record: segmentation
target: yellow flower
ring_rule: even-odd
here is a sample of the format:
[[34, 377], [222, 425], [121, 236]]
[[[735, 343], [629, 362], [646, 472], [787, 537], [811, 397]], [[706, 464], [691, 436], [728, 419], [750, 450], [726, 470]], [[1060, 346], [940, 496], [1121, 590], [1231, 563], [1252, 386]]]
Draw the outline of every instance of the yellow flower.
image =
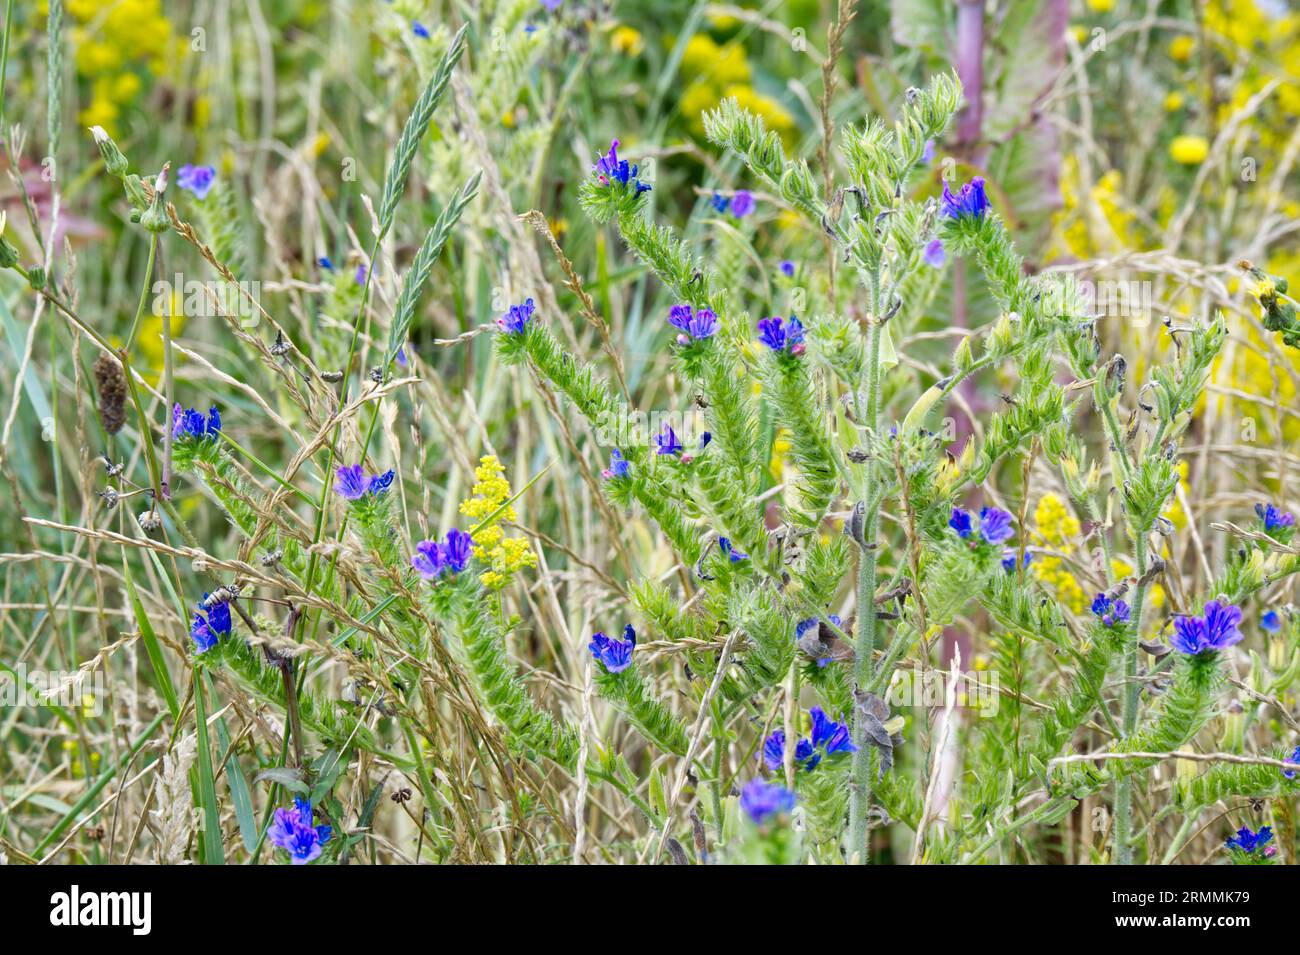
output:
[[631, 56], [638, 56], [644, 48], [644, 42], [641, 33], [630, 26], [620, 26], [612, 33], [611, 42], [614, 51]]
[[1166, 96], [1163, 103], [1165, 111], [1170, 112], [1175, 112], [1183, 108], [1185, 101], [1184, 95], [1178, 91], [1171, 91]]
[[475, 471], [476, 482], [472, 489], [472, 497], [462, 501], [459, 508], [461, 513], [482, 521], [497, 514], [491, 526], [473, 531], [473, 553], [476, 558], [489, 565], [490, 569], [480, 575], [480, 582], [490, 590], [501, 589], [509, 580], [512, 573], [520, 568], [536, 566], [537, 558], [526, 538], [505, 538], [500, 521], [514, 522], [518, 519], [513, 505], [502, 507], [512, 496], [511, 484], [504, 476], [504, 469], [496, 455], [487, 455], [482, 457]]
[[1169, 152], [1171, 157], [1174, 161], [1184, 165], [1197, 165], [1204, 161], [1208, 154], [1209, 144], [1205, 137], [1197, 135], [1178, 135], [1171, 142]]
[[1087, 6], [1094, 12], [1103, 13], [1111, 11], [1114, 6], [1114, 0], [1087, 0]]
[[1193, 38], [1186, 35], [1175, 37], [1170, 43], [1169, 48], [1169, 54], [1171, 58], [1178, 62], [1186, 62], [1190, 59], [1195, 47], [1195, 42]]

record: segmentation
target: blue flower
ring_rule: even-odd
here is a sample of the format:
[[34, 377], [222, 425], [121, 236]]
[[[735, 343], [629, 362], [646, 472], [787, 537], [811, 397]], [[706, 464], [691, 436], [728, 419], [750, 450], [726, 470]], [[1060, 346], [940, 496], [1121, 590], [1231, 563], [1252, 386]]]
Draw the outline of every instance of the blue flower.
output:
[[951, 514], [948, 524], [958, 535], [961, 539], [966, 539], [970, 537], [973, 529], [973, 517], [970, 512], [964, 510], [959, 508], [953, 508]]
[[787, 277], [794, 277], [796, 270], [795, 264], [790, 260], [783, 260], [779, 266], [780, 271]]
[[1100, 619], [1104, 626], [1109, 627], [1129, 623], [1131, 616], [1131, 609], [1127, 603], [1121, 599], [1112, 600], [1106, 593], [1098, 593], [1091, 606], [1091, 612]]
[[[795, 636], [796, 644], [800, 641], [806, 632], [812, 629], [820, 627], [820, 621], [816, 616], [800, 621], [796, 624]], [[828, 656], [816, 659], [816, 664], [819, 668], [823, 668], [835, 661], [833, 657]], [[842, 619], [838, 615], [832, 614], [826, 618], [837, 627], [843, 627]]]
[[1245, 637], [1237, 627], [1243, 617], [1240, 608], [1214, 600], [1206, 603], [1202, 617], [1180, 616], [1174, 620], [1174, 634], [1170, 639], [1171, 646], [1185, 654], [1192, 655], [1225, 649], [1241, 641]]
[[594, 659], [602, 663], [608, 673], [617, 673], [626, 669], [631, 665], [633, 651], [636, 645], [636, 633], [631, 625], [625, 625], [623, 640], [611, 638], [602, 632], [595, 633], [588, 647]]
[[533, 298], [529, 298], [521, 305], [512, 305], [503, 316], [497, 319], [497, 324], [500, 330], [508, 334], [521, 334], [532, 317], [535, 310], [535, 304]]
[[984, 187], [986, 181], [981, 177], [975, 177], [968, 183], [962, 186], [959, 195], [954, 196], [945, 182], [939, 210], [942, 215], [959, 220], [968, 218], [979, 220], [983, 218], [989, 206]]
[[933, 161], [935, 153], [935, 143], [933, 139], [928, 139], [924, 144], [921, 156], [921, 161], [927, 164]]
[[1264, 504], [1255, 504], [1255, 511], [1262, 521], [1265, 532], [1270, 533], [1281, 530], [1288, 530], [1294, 527], [1295, 523], [1294, 515], [1289, 512], [1283, 511], [1275, 507], [1272, 503]]
[[734, 195], [731, 202], [731, 209], [732, 215], [738, 219], [743, 218], [754, 212], [756, 207], [756, 203], [752, 193], [746, 190], [739, 190]]
[[181, 167], [177, 176], [177, 183], [179, 187], [188, 191], [195, 195], [197, 199], [202, 200], [206, 198], [215, 183], [216, 177], [215, 167], [209, 166], [197, 166], [188, 164]]
[[416, 544], [416, 552], [411, 559], [412, 566], [427, 579], [437, 579], [448, 573], [455, 575], [464, 570], [472, 554], [472, 536], [466, 532], [453, 528], [447, 533], [445, 543], [440, 543], [435, 539], [425, 540]]
[[368, 270], [366, 264], [358, 264], [354, 273], [354, 280], [357, 285], [364, 285], [368, 275]]
[[207, 416], [193, 409], [185, 409], [177, 402], [173, 409], [173, 419], [172, 434], [174, 439], [216, 440], [221, 430], [221, 416], [216, 406], [212, 406]]
[[796, 795], [779, 784], [769, 784], [760, 779], [754, 779], [742, 789], [739, 803], [741, 808], [756, 825], [762, 825], [772, 816], [790, 812], [796, 804]]
[[923, 260], [929, 265], [935, 268], [942, 267], [946, 261], [946, 253], [942, 241], [936, 237], [928, 243], [925, 248], [923, 254]]
[[330, 258], [326, 256], [322, 256], [318, 258], [317, 263], [322, 269], [332, 272], [334, 268], [333, 264]]
[[661, 433], [655, 436], [656, 455], [678, 455], [683, 451], [683, 446], [671, 425], [665, 424]]
[[[1297, 746], [1287, 759], [1288, 762], [1296, 763], [1300, 763], [1300, 746]], [[1283, 770], [1282, 773], [1285, 778], [1290, 779], [1296, 778], [1297, 772], [1294, 770]]]
[[1257, 849], [1261, 849], [1272, 840], [1272, 832], [1270, 826], [1264, 826], [1256, 833], [1245, 827], [1240, 828], [1235, 837], [1228, 838], [1225, 844], [1225, 848], [1232, 849], [1239, 849], [1246, 853], [1252, 853]]
[[703, 451], [709, 444], [712, 440], [712, 436], [710, 432], [706, 431], [701, 433], [700, 444], [700, 450]]
[[710, 202], [715, 211], [719, 213], [725, 213], [730, 205], [730, 199], [721, 195], [716, 189], [711, 198]]
[[[784, 729], [777, 729], [765, 740], [762, 750], [762, 757], [768, 769], [774, 773], [783, 768], [786, 736]], [[794, 756], [795, 764], [811, 771], [820, 760], [809, 740], [800, 740], [796, 745]]]
[[1275, 634], [1281, 630], [1281, 620], [1280, 616], [1276, 610], [1269, 610], [1262, 615], [1260, 621], [1261, 627], [1267, 632]]
[[638, 166], [629, 164], [628, 160], [620, 160], [617, 155], [618, 140], [613, 138], [608, 154], [599, 157], [593, 168], [601, 184], [608, 185], [616, 181], [624, 187], [633, 186], [637, 195], [651, 190], [652, 186], [640, 182], [638, 178]]
[[801, 321], [792, 316], [787, 322], [778, 316], [762, 319], [758, 323], [759, 340], [773, 351], [779, 353], [787, 351], [795, 356], [804, 352], [804, 329]]
[[737, 563], [747, 559], [749, 555], [733, 547], [732, 543], [727, 537], [719, 536], [718, 541], [718, 545], [721, 552], [728, 557], [731, 563]]
[[829, 718], [820, 707], [812, 707], [810, 711], [812, 726], [810, 741], [817, 751], [828, 756], [841, 753], [852, 753], [857, 751], [857, 747], [852, 743], [847, 725]]
[[[712, 310], [705, 308], [693, 311], [689, 303], [671, 306], [668, 323], [688, 334], [691, 339], [705, 339], [713, 336], [719, 330], [719, 323], [715, 314]], [[685, 344], [687, 340], [684, 336], [680, 336], [679, 343]]]
[[1011, 523], [1012, 518], [1009, 512], [997, 508], [983, 507], [979, 513], [980, 533], [981, 537], [990, 544], [999, 544], [1010, 538], [1014, 533]]
[[550, 12], [556, 12], [562, 4], [562, 0], [541, 0], [541, 4]]
[[611, 462], [609, 468], [602, 470], [602, 476], [607, 479], [623, 478], [629, 476], [630, 466], [618, 448], [611, 449]]
[[331, 839], [332, 828], [327, 825], [313, 826], [313, 811], [309, 800], [296, 796], [294, 809], [277, 809], [267, 835], [272, 844], [287, 851], [294, 865], [306, 864], [321, 856], [323, 845]]
[[355, 501], [370, 495], [376, 497], [382, 496], [391, 485], [394, 479], [394, 473], [391, 469], [381, 474], [376, 474], [366, 478], [360, 464], [339, 467], [336, 471], [336, 492], [346, 500]]
[[[228, 601], [220, 601], [207, 608], [206, 615], [202, 609], [196, 611], [191, 627], [191, 636], [195, 644], [197, 653], [201, 654], [214, 647], [220, 638], [229, 635], [232, 631], [232, 620]], [[205, 592], [204, 601], [209, 596]]]
[[429, 39], [430, 35], [429, 31], [423, 24], [418, 21], [412, 21], [412, 30], [415, 35], [423, 39]]
[[[1016, 548], [1004, 548], [1001, 564], [1004, 570], [1011, 572], [1016, 569], [1019, 552]], [[1034, 555], [1032, 551], [1026, 550], [1023, 556], [1022, 566], [1027, 567], [1032, 563]]]

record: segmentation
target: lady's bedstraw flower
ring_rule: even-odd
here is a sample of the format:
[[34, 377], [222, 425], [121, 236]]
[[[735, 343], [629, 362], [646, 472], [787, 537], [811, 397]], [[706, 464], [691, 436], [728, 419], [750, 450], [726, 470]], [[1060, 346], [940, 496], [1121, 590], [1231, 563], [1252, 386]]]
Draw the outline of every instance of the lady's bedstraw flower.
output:
[[[1013, 535], [1012, 520], [1010, 513], [997, 508], [983, 507], [979, 514], [978, 530], [979, 538], [990, 544], [1001, 544]], [[975, 533], [974, 517], [971, 513], [959, 508], [953, 508], [948, 524], [962, 539], [967, 540], [974, 546], [978, 541], [973, 537]]]
[[[203, 609], [196, 611], [191, 627], [191, 635], [196, 647], [196, 653], [202, 654], [215, 646], [219, 639], [232, 633], [232, 618], [228, 601], [219, 601], [208, 607], [205, 614]], [[207, 601], [208, 596], [205, 592], [203, 603]]]
[[1181, 653], [1193, 656], [1208, 652], [1222, 650], [1232, 646], [1245, 638], [1238, 626], [1243, 616], [1240, 608], [1213, 600], [1205, 604], [1203, 617], [1179, 616], [1174, 621], [1174, 634], [1170, 639], [1171, 645]]
[[1264, 826], [1256, 833], [1246, 827], [1239, 829], [1235, 836], [1228, 838], [1225, 843], [1225, 848], [1232, 852], [1235, 862], [1246, 864], [1258, 864], [1268, 862], [1276, 853], [1276, 846], [1270, 846], [1273, 834], [1270, 826]]
[[758, 322], [759, 340], [774, 352], [779, 353], [787, 352], [793, 355], [802, 355], [805, 349], [804, 338], [804, 328], [800, 320], [792, 316], [787, 322], [782, 318], [777, 316], [763, 319]]
[[459, 512], [488, 525], [475, 530], [473, 556], [489, 566], [481, 575], [480, 582], [490, 589], [499, 589], [507, 583], [514, 572], [522, 568], [536, 566], [537, 558], [526, 538], [505, 538], [501, 523], [516, 523], [518, 515], [511, 501], [513, 494], [510, 483], [505, 476], [504, 467], [495, 455], [483, 455], [475, 471], [476, 481], [472, 488], [472, 497], [461, 502]]
[[630, 466], [628, 461], [624, 457], [618, 448], [611, 449], [611, 457], [610, 466], [602, 471], [602, 477], [607, 480], [613, 480], [627, 477], [630, 472]]
[[416, 546], [416, 552], [411, 559], [412, 566], [426, 579], [435, 580], [449, 574], [454, 575], [463, 571], [468, 564], [472, 551], [473, 542], [470, 534], [453, 527], [447, 534], [445, 542], [439, 542], [435, 539], [421, 541]]
[[967, 219], [982, 220], [989, 206], [984, 186], [986, 181], [981, 177], [974, 177], [970, 182], [963, 185], [958, 195], [953, 195], [945, 182], [940, 205], [940, 215], [959, 220]]
[[691, 341], [711, 338], [719, 329], [719, 323], [715, 314], [711, 309], [703, 308], [694, 312], [689, 304], [671, 306], [668, 323], [686, 333], [678, 337], [678, 344], [685, 345]]
[[626, 669], [631, 665], [633, 651], [636, 645], [636, 634], [632, 625], [625, 625], [623, 639], [612, 638], [600, 631], [594, 634], [588, 648], [595, 660], [600, 662], [608, 673], [617, 673]]
[[177, 184], [180, 188], [190, 192], [201, 201], [205, 199], [215, 184], [216, 178], [216, 169], [211, 166], [198, 166], [187, 164], [180, 168], [177, 175]]
[[1275, 507], [1272, 503], [1259, 503], [1255, 505], [1255, 510], [1262, 524], [1265, 533], [1282, 543], [1288, 543], [1294, 531], [1295, 525], [1295, 518], [1293, 514]]
[[654, 438], [657, 455], [680, 455], [683, 449], [683, 445], [673, 429], [670, 425], [665, 424], [662, 431]]
[[779, 784], [769, 784], [760, 779], [755, 779], [746, 785], [742, 790], [739, 802], [741, 808], [755, 825], [762, 826], [771, 818], [792, 811], [796, 804], [796, 795]]
[[529, 298], [521, 305], [512, 305], [506, 313], [497, 320], [497, 325], [502, 332], [509, 334], [522, 334], [535, 311], [535, 304], [533, 299]]
[[394, 480], [394, 471], [390, 469], [383, 473], [366, 477], [360, 464], [339, 467], [336, 471], [335, 491], [347, 501], [357, 501], [368, 496], [377, 498], [383, 496]]
[[221, 416], [216, 406], [212, 406], [207, 416], [193, 409], [185, 409], [177, 402], [173, 409], [172, 435], [174, 440], [181, 441], [192, 440], [199, 441], [216, 440], [221, 430]]
[[1107, 627], [1112, 627], [1130, 622], [1131, 608], [1123, 599], [1113, 599], [1104, 593], [1098, 593], [1091, 606], [1091, 612], [1100, 619], [1103, 625]]
[[287, 851], [293, 864], [298, 865], [309, 863], [321, 855], [323, 845], [331, 839], [332, 829], [327, 825], [313, 826], [313, 810], [309, 801], [301, 796], [295, 798], [293, 809], [280, 808], [275, 811], [273, 821], [266, 834], [271, 844]]
[[650, 191], [652, 187], [638, 180], [638, 166], [629, 164], [628, 160], [620, 160], [617, 155], [618, 140], [613, 138], [608, 154], [599, 157], [593, 168], [601, 185], [620, 184], [623, 188], [634, 187], [636, 195]]

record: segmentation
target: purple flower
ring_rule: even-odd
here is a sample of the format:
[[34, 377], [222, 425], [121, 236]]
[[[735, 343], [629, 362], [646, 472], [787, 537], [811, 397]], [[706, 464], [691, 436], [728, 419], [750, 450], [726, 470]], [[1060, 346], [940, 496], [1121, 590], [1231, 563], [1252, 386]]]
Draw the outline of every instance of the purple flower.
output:
[[1187, 655], [1192, 655], [1225, 649], [1241, 641], [1244, 637], [1238, 626], [1242, 618], [1242, 611], [1236, 606], [1223, 604], [1215, 599], [1206, 603], [1202, 617], [1180, 616], [1174, 620], [1174, 634], [1170, 641], [1174, 648]]
[[562, 0], [541, 0], [541, 3], [548, 11], [553, 13], [558, 10], [562, 4]]
[[611, 449], [611, 462], [609, 468], [602, 470], [602, 477], [607, 480], [627, 477], [631, 467], [618, 448]]
[[718, 539], [718, 545], [721, 552], [728, 557], [731, 563], [737, 563], [742, 561], [748, 559], [748, 555], [733, 547], [732, 542], [726, 537], [720, 536]]
[[[796, 624], [795, 639], [797, 644], [810, 629], [820, 629], [820, 619], [813, 617], [801, 621]], [[833, 657], [828, 656], [816, 659], [816, 665], [820, 668], [824, 668], [834, 661]], [[828, 621], [838, 627], [842, 627], [842, 620], [838, 615], [832, 614], [827, 617]]]
[[412, 21], [412, 30], [415, 35], [423, 39], [429, 39], [430, 35], [429, 31], [423, 24], [418, 21]]
[[331, 837], [331, 827], [327, 825], [313, 826], [313, 811], [309, 800], [296, 796], [294, 809], [277, 809], [267, 835], [272, 844], [287, 851], [294, 865], [306, 864], [321, 856], [323, 846]]
[[211, 166], [196, 166], [187, 164], [181, 167], [177, 175], [177, 183], [180, 187], [194, 194], [198, 200], [204, 200], [215, 184], [216, 174], [215, 168]]
[[778, 353], [787, 351], [795, 356], [804, 352], [804, 329], [801, 321], [792, 316], [787, 322], [778, 316], [758, 321], [759, 340], [773, 351]]
[[[200, 654], [212, 648], [220, 638], [229, 635], [232, 631], [232, 620], [228, 601], [220, 601], [207, 608], [206, 617], [203, 609], [196, 611], [191, 627], [191, 636], [196, 646], [196, 652]], [[209, 594], [204, 593], [204, 602]]]
[[1288, 530], [1294, 527], [1295, 521], [1294, 515], [1289, 512], [1283, 511], [1275, 507], [1272, 503], [1264, 504], [1255, 504], [1255, 511], [1263, 523], [1265, 532], [1269, 533], [1281, 530]]
[[335, 491], [347, 501], [356, 501], [369, 495], [381, 497], [391, 485], [394, 479], [394, 473], [391, 469], [381, 474], [376, 474], [366, 478], [360, 464], [339, 467], [336, 471], [336, 480]]
[[790, 812], [796, 804], [796, 795], [779, 784], [769, 784], [760, 779], [754, 779], [743, 788], [739, 801], [740, 807], [756, 825], [762, 825], [772, 816]]
[[464, 570], [468, 563], [472, 553], [472, 535], [454, 528], [447, 533], [445, 543], [440, 543], [435, 539], [425, 540], [416, 544], [416, 552], [411, 559], [412, 566], [426, 579], [438, 579], [448, 573], [454, 575]]
[[638, 167], [618, 158], [617, 149], [619, 141], [613, 138], [608, 154], [599, 157], [593, 168], [600, 183], [605, 186], [617, 181], [622, 187], [634, 186], [637, 195], [652, 190], [650, 185], [641, 183], [637, 177]]
[[989, 206], [984, 187], [986, 181], [981, 177], [974, 177], [970, 182], [962, 186], [959, 194], [954, 196], [945, 182], [939, 210], [942, 215], [959, 220], [968, 218], [979, 220], [983, 218]]
[[[1296, 763], [1300, 763], [1300, 746], [1297, 746], [1287, 759], [1288, 762]], [[1298, 771], [1292, 770], [1283, 770], [1282, 773], [1285, 778], [1290, 779], [1295, 779]]]
[[680, 455], [683, 449], [683, 445], [670, 425], [665, 424], [661, 433], [655, 436], [656, 455]]
[[192, 439], [198, 440], [217, 439], [221, 430], [221, 416], [216, 406], [212, 406], [207, 416], [193, 409], [185, 409], [177, 402], [173, 409], [173, 418], [172, 435], [175, 440]]
[[354, 280], [357, 285], [364, 285], [366, 281], [368, 273], [367, 265], [363, 264], [358, 264], [354, 273]]
[[810, 741], [816, 750], [826, 755], [857, 752], [857, 748], [851, 741], [847, 725], [829, 718], [820, 707], [812, 707], [810, 711], [812, 726]]
[[[1001, 564], [1004, 570], [1011, 572], [1016, 569], [1019, 552], [1016, 548], [1004, 548]], [[1032, 551], [1026, 550], [1023, 556], [1022, 566], [1027, 567], [1032, 563], [1034, 555]]]
[[923, 260], [929, 265], [935, 268], [940, 268], [946, 263], [946, 253], [941, 240], [936, 238], [927, 243], [923, 253]]
[[746, 190], [740, 190], [734, 193], [731, 203], [731, 213], [738, 219], [743, 218], [754, 212], [756, 207], [756, 203], [752, 193]]
[[1011, 523], [1012, 518], [1009, 512], [997, 508], [983, 507], [979, 513], [980, 533], [981, 537], [990, 544], [1000, 544], [1010, 538], [1014, 532]]
[[[786, 736], [784, 729], [777, 729], [765, 740], [762, 750], [762, 757], [769, 771], [776, 772], [783, 767]], [[796, 766], [801, 766], [806, 770], [813, 770], [820, 759], [809, 740], [800, 740], [796, 745], [794, 756]]]
[[693, 317], [693, 310], [689, 304], [679, 304], [671, 307], [668, 321], [670, 325], [683, 331], [687, 330]]
[[[715, 314], [712, 310], [705, 308], [694, 311], [688, 303], [671, 306], [668, 323], [688, 334], [690, 338], [698, 340], [712, 337], [719, 330], [719, 323]], [[679, 343], [685, 344], [689, 340], [684, 336], [679, 336]]]
[[703, 451], [709, 444], [712, 440], [712, 436], [710, 432], [706, 431], [701, 434], [700, 443], [700, 450]]
[[928, 139], [924, 144], [921, 156], [921, 161], [927, 164], [933, 161], [935, 153], [935, 143], [933, 139]]
[[1106, 593], [1098, 593], [1091, 606], [1091, 612], [1100, 619], [1103, 625], [1107, 627], [1112, 627], [1122, 624], [1127, 624], [1131, 618], [1131, 607], [1122, 599], [1113, 600]]
[[522, 334], [535, 311], [535, 304], [533, 298], [529, 298], [521, 305], [512, 305], [505, 314], [496, 320], [500, 330], [508, 334]]
[[595, 633], [588, 648], [594, 659], [602, 663], [608, 673], [617, 673], [626, 669], [631, 665], [633, 651], [636, 645], [636, 633], [631, 625], [625, 625], [623, 640], [611, 638], [602, 632]]
[[1256, 833], [1245, 827], [1240, 828], [1235, 837], [1230, 837], [1225, 844], [1225, 848], [1232, 849], [1239, 849], [1246, 853], [1252, 853], [1258, 848], [1263, 848], [1272, 838], [1272, 832], [1270, 826], [1264, 826]]
[[1281, 630], [1281, 620], [1280, 616], [1276, 610], [1269, 610], [1262, 615], [1260, 621], [1261, 627], [1268, 633], [1275, 634]]
[[796, 270], [795, 264], [790, 260], [783, 260], [779, 266], [780, 271], [787, 277], [794, 277]]
[[970, 538], [973, 528], [973, 517], [970, 512], [959, 508], [953, 508], [947, 525], [954, 530], [960, 538], [965, 539]]

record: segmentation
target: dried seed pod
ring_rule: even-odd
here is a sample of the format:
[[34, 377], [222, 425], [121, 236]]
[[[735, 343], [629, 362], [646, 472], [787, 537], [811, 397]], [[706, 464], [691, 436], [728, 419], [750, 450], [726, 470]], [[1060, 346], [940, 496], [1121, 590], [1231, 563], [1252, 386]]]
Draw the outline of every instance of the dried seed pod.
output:
[[127, 384], [120, 364], [106, 353], [100, 353], [92, 367], [99, 397], [98, 410], [102, 426], [109, 435], [116, 435], [125, 424], [125, 402], [127, 394]]

